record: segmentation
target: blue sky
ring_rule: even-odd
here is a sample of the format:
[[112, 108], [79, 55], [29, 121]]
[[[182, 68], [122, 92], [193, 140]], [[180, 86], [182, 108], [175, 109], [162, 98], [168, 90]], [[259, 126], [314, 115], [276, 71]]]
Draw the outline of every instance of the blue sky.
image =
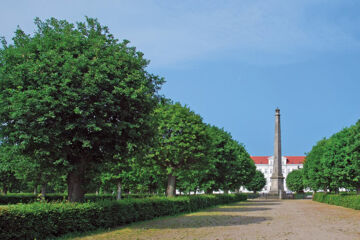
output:
[[188, 106], [203, 117], [205, 122], [222, 127], [231, 133], [235, 139], [244, 144], [251, 155], [273, 155], [274, 111], [278, 106], [281, 110], [283, 155], [304, 155], [321, 138], [328, 137], [345, 127], [355, 123], [359, 119], [360, 95], [360, 1], [352, 0], [296, 0], [292, 1], [280, 0], [245, 0], [241, 1], [187, 0], [178, 1], [142, 0], [123, 1], [108, 0], [98, 1], [90, 0], [64, 1], [34, 0], [3, 0], [0, 9], [0, 34], [9, 40], [18, 25], [29, 34], [34, 31], [33, 21], [36, 16], [42, 19], [53, 17], [70, 21], [84, 21], [84, 16], [95, 17], [119, 39], [127, 39], [151, 61], [148, 70], [165, 78], [167, 82], [163, 86], [161, 93], [170, 98]]

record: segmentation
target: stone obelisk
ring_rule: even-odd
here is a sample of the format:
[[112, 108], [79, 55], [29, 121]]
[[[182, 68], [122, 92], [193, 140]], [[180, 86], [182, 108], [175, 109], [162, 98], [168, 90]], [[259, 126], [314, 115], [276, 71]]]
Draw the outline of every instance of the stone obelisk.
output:
[[277, 195], [278, 195], [280, 199], [285, 197], [284, 186], [284, 178], [282, 174], [282, 164], [281, 143], [281, 139], [280, 118], [280, 109], [277, 108], [275, 111], [275, 128], [274, 149], [274, 153], [273, 172], [271, 178], [271, 183], [270, 194]]

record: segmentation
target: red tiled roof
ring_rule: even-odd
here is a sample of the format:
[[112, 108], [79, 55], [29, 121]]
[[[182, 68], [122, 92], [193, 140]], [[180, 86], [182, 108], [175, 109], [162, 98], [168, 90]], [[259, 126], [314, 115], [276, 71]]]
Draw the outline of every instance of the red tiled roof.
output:
[[303, 164], [305, 160], [305, 156], [285, 156], [287, 159], [287, 164]]
[[252, 160], [256, 163], [254, 164], [268, 164], [268, 157], [270, 156], [251, 156]]
[[[285, 156], [287, 159], [287, 164], [303, 164], [305, 159], [305, 156]], [[268, 164], [268, 160], [269, 156], [251, 156], [252, 160], [256, 163], [254, 164]]]

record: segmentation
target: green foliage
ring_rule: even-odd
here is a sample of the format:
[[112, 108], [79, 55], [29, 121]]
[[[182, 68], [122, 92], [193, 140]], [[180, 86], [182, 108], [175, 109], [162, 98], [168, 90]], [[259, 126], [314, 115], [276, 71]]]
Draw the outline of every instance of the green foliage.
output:
[[255, 193], [262, 190], [266, 184], [266, 180], [264, 175], [261, 171], [257, 170], [256, 170], [255, 174], [252, 179], [249, 183], [245, 185], [246, 189], [250, 191], [254, 191], [254, 193]]
[[[0, 205], [14, 204], [21, 203], [30, 203], [38, 201], [39, 196], [34, 194], [28, 193], [10, 193], [6, 195], [0, 195]], [[115, 200], [116, 196], [112, 194], [98, 194], [100, 195], [92, 194], [85, 194], [85, 201], [90, 201], [92, 202], [100, 200]], [[65, 201], [67, 198], [67, 194], [57, 194], [49, 193], [51, 194], [46, 194], [45, 199], [47, 202], [51, 202], [58, 201], [56, 202]], [[123, 198], [127, 199], [144, 198], [154, 197], [154, 195], [152, 194], [123, 194]]]
[[303, 192], [304, 188], [305, 188], [303, 178], [303, 171], [302, 169], [298, 169], [291, 172], [287, 175], [286, 182], [287, 188], [292, 191], [295, 192], [300, 193], [298, 192]]
[[[194, 171], [206, 168], [207, 164], [206, 158], [209, 152], [209, 137], [206, 130], [206, 126], [203, 122], [201, 117], [193, 112], [188, 107], [183, 106], [179, 103], [172, 104], [167, 102], [168, 103], [161, 104], [155, 111], [155, 116], [158, 126], [158, 135], [156, 139], [156, 145], [152, 150], [149, 157], [154, 161], [156, 165], [161, 166], [166, 175], [176, 177], [180, 177], [198, 183], [199, 179], [197, 178], [198, 174], [194, 175]], [[195, 176], [195, 178], [191, 177], [188, 176]]]
[[304, 166], [304, 170], [305, 184], [315, 190], [323, 189], [322, 190], [338, 191], [339, 188], [356, 189], [360, 194], [360, 120], [355, 125], [345, 128], [341, 131], [333, 135], [328, 139], [324, 139], [316, 144], [306, 158]]
[[304, 173], [304, 184], [308, 187], [315, 191], [319, 190], [320, 189], [326, 189], [329, 184], [329, 181], [322, 176], [324, 176], [323, 171], [324, 170], [321, 166], [320, 161], [322, 159], [325, 152], [325, 148], [327, 141], [327, 139], [322, 139], [314, 146], [313, 147], [311, 151], [307, 154], [303, 169]]
[[[85, 172], [89, 174], [100, 162], [112, 160], [117, 153], [124, 157], [128, 152], [138, 148], [150, 141], [154, 134], [151, 125], [151, 114], [158, 101], [157, 91], [164, 80], [145, 71], [148, 64], [142, 53], [128, 46], [129, 41], [118, 42], [106, 27], [101, 26], [96, 19], [87, 18], [85, 22], [74, 24], [52, 18], [46, 21], [34, 20], [37, 28], [33, 36], [27, 35], [20, 28], [16, 31], [13, 44], [4, 44], [0, 52], [0, 133], [5, 143], [17, 147], [21, 152], [29, 157], [28, 162], [39, 166], [39, 174], [53, 173], [65, 174], [70, 182], [80, 182], [81, 187], [90, 177]], [[82, 188], [69, 186], [69, 191]]]
[[221, 204], [226, 204], [231, 202], [247, 200], [245, 194], [233, 194], [229, 195], [203, 195], [180, 197], [167, 199], [166, 198], [133, 199], [118, 201], [108, 201], [90, 202], [81, 204], [77, 203], [45, 203], [21, 204], [4, 208], [0, 208], [0, 239], [44, 239], [62, 235], [73, 232], [84, 232], [94, 230], [100, 228], [109, 228], [126, 224], [133, 222], [146, 220], [161, 216], [175, 215], [181, 213], [192, 212], [201, 209]]
[[255, 173], [255, 166], [249, 155], [243, 145], [232, 139], [231, 134], [221, 129], [214, 126], [208, 126], [207, 130], [208, 130], [211, 141], [211, 154], [208, 159], [209, 164], [206, 172], [204, 172], [201, 182], [201, 189], [206, 191], [211, 190], [211, 191], [218, 190], [235, 190], [246, 184], [251, 180]]
[[313, 198], [314, 201], [316, 201], [333, 205], [341, 206], [358, 210], [360, 210], [360, 197], [359, 195], [351, 194], [330, 194], [320, 193], [316, 193]]
[[159, 164], [166, 168], [168, 174], [176, 174], [176, 171], [180, 169], [190, 169], [203, 163], [208, 149], [207, 142], [208, 144], [208, 137], [205, 124], [202, 122], [202, 118], [193, 112], [188, 107], [183, 106], [179, 103], [173, 104], [163, 104], [155, 110], [156, 117], [158, 121], [159, 138], [157, 139], [160, 141], [158, 146], [153, 154], [159, 160]]

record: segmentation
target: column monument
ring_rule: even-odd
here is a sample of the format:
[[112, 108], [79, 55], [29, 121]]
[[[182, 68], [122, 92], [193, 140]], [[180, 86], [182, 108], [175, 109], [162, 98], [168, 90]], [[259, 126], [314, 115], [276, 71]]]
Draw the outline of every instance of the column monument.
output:
[[273, 172], [271, 178], [271, 183], [270, 194], [273, 195], [277, 195], [280, 199], [285, 197], [284, 186], [284, 178], [282, 174], [282, 163], [281, 144], [281, 140], [280, 119], [280, 109], [277, 108], [275, 111], [275, 128], [274, 149], [274, 153]]

